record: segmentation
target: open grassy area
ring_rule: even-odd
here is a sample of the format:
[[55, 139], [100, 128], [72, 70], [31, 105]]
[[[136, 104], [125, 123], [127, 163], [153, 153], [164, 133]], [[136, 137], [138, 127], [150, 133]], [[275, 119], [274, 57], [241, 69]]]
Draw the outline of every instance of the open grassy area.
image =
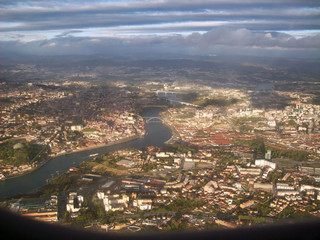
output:
[[79, 167], [84, 171], [87, 172], [91, 172], [100, 174], [105, 175], [110, 175], [114, 176], [117, 175], [124, 175], [128, 173], [127, 169], [123, 167], [117, 165], [116, 163], [121, 160], [121, 158], [110, 153], [106, 154], [104, 154], [90, 161], [82, 162]]

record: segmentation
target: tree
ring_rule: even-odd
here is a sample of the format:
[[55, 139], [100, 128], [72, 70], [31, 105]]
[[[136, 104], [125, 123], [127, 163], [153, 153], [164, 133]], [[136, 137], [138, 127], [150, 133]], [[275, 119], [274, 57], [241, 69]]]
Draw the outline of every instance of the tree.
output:
[[190, 199], [182, 198], [178, 198], [171, 203], [171, 204], [166, 207], [168, 209], [166, 210], [177, 212], [185, 212], [193, 210], [196, 208], [200, 208], [201, 207], [205, 204], [204, 200], [198, 199]]
[[3, 142], [5, 143], [0, 144], [0, 159], [3, 159], [4, 163], [11, 164], [18, 166], [22, 164], [26, 164], [30, 163], [35, 160], [41, 159], [45, 157], [46, 157], [47, 151], [46, 146], [41, 145], [37, 144], [32, 144], [25, 141], [24, 141], [20, 143], [24, 146], [23, 147], [15, 149], [14, 150], [15, 141], [10, 140], [8, 141]]
[[252, 149], [258, 154], [265, 154], [265, 150], [266, 150], [263, 138], [257, 138], [251, 142], [250, 147]]
[[64, 220], [68, 222], [71, 221], [71, 216], [69, 212], [67, 211], [65, 211], [64, 218]]
[[186, 222], [184, 221], [180, 221], [172, 220], [171, 222], [166, 228], [167, 231], [181, 231], [190, 230], [190, 228]]
[[80, 217], [79, 215], [76, 219], [76, 221], [82, 222], [86, 221], [95, 220], [97, 216], [95, 212], [91, 209], [89, 208], [87, 209], [81, 209], [80, 212]]
[[164, 147], [164, 151], [169, 151], [177, 153], [188, 153], [190, 150], [192, 153], [196, 153], [197, 151], [197, 149], [186, 145], [184, 144], [171, 144], [169, 145]]

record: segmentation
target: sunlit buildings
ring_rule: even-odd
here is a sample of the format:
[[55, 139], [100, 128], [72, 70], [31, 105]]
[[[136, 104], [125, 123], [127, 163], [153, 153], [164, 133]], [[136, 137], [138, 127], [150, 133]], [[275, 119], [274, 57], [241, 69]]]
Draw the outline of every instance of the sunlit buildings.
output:
[[79, 195], [75, 192], [70, 192], [68, 197], [67, 199], [66, 210], [71, 213], [75, 213], [79, 212], [82, 206], [84, 199], [82, 195]]

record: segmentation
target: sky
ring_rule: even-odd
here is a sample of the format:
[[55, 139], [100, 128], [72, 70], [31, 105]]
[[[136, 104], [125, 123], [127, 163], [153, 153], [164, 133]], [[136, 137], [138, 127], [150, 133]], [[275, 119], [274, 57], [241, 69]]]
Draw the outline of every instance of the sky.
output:
[[63, 1], [48, 1], [36, 0], [30, 1], [0, 0], [0, 54], [64, 55], [68, 54], [91, 55], [96, 54], [110, 56], [188, 56], [196, 55], [207, 56], [227, 54], [267, 55], [274, 56], [296, 56], [320, 58], [320, 0], [165, 0], [160, 0], [80, 1], [69, 0]]

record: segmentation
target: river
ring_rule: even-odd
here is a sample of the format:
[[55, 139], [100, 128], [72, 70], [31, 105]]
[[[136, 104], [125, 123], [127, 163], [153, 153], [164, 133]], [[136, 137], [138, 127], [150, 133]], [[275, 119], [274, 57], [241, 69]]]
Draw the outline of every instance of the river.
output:
[[[146, 124], [146, 135], [142, 138], [136, 139], [131, 141], [110, 146], [103, 147], [86, 151], [79, 152], [61, 156], [52, 159], [42, 167], [28, 174], [13, 178], [0, 182], [0, 200], [20, 194], [29, 193], [35, 191], [46, 184], [46, 180], [57, 175], [67, 171], [71, 167], [76, 167], [82, 162], [90, 159], [89, 155], [96, 153], [101, 154], [130, 147], [141, 149], [141, 148], [149, 146], [156, 146], [161, 147], [172, 136], [171, 131], [169, 128], [160, 122], [150, 122]], [[160, 108], [151, 108], [145, 110], [142, 115], [144, 117], [159, 117]]]

